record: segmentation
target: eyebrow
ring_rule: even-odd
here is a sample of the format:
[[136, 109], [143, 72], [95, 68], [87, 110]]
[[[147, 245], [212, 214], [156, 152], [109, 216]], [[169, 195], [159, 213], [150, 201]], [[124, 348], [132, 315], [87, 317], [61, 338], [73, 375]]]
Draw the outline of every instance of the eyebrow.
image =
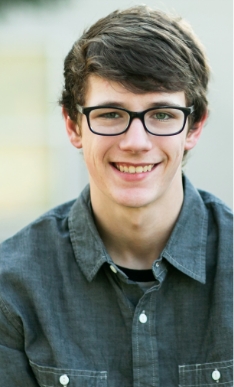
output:
[[[147, 109], [149, 108], [166, 106], [175, 107], [187, 107], [171, 102], [173, 101], [165, 100], [158, 100], [160, 101], [151, 102], [148, 107]], [[94, 105], [98, 107], [102, 107], [109, 106], [118, 108], [127, 108], [123, 105], [125, 105], [125, 103], [122, 103], [109, 100], [111, 101], [106, 101], [102, 103], [96, 105]]]

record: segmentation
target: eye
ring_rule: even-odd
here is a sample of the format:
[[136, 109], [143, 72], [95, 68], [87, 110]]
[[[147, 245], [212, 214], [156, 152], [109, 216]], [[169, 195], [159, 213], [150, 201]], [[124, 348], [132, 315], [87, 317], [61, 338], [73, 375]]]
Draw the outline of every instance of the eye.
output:
[[100, 114], [100, 118], [101, 117], [109, 119], [113, 119], [120, 118], [120, 114], [118, 112], [114, 112], [115, 111], [111, 112], [106, 112], [102, 114]]
[[171, 117], [168, 113], [164, 112], [156, 112], [154, 115], [155, 118], [159, 120], [167, 120], [171, 118]]
[[125, 113], [120, 110], [116, 109], [117, 110], [113, 110], [113, 108], [105, 108], [101, 109], [95, 109], [91, 112], [91, 116], [92, 118], [105, 120], [106, 119], [110, 120], [114, 120], [122, 118], [124, 114]]

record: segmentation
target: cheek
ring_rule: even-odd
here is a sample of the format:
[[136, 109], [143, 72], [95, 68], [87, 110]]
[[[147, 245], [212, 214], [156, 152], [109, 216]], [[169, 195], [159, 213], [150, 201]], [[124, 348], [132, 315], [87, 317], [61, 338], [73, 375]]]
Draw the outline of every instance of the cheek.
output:
[[83, 137], [83, 149], [84, 159], [87, 166], [90, 171], [95, 169], [99, 169], [103, 168], [110, 158], [112, 153], [113, 146], [113, 142], [110, 138], [102, 136], [99, 136], [92, 133], [91, 133], [86, 136]]
[[160, 138], [158, 145], [158, 148], [161, 150], [168, 160], [171, 160], [175, 162], [175, 160], [181, 160], [183, 157], [185, 142], [185, 140], [183, 136], [177, 135], [178, 136], [164, 137]]
[[92, 174], [95, 173], [95, 170], [97, 162], [95, 153], [92, 148], [91, 144], [86, 144], [83, 148], [83, 155], [86, 166], [88, 170], [88, 172]]

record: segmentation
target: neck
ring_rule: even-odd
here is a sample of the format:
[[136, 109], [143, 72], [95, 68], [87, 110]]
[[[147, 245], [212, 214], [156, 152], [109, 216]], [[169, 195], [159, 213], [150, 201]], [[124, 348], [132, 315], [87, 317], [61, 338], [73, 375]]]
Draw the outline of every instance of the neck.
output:
[[113, 261], [118, 265], [129, 268], [136, 269], [150, 269], [153, 263], [159, 256], [167, 242], [180, 212], [183, 200], [182, 180], [180, 190], [174, 191], [173, 200], [164, 198], [148, 206], [137, 208], [126, 207], [115, 203], [108, 197], [103, 198], [99, 190], [99, 196], [91, 189], [91, 198], [96, 226], [107, 250]]

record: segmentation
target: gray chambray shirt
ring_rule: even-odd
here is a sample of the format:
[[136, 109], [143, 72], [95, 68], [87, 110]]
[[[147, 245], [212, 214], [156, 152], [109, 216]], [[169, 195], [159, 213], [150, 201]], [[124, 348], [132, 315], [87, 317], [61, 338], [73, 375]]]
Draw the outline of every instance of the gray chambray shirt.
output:
[[113, 262], [107, 253], [93, 221], [88, 186], [76, 201], [62, 205], [49, 212], [5, 242], [0, 246], [0, 387], [108, 387], [214, 387], [233, 387], [231, 366], [232, 348], [232, 229], [231, 212], [221, 201], [208, 193], [196, 190], [184, 176], [184, 203], [178, 220], [165, 248], [152, 268], [155, 279], [154, 285], [144, 292], [138, 284], [130, 280]]

